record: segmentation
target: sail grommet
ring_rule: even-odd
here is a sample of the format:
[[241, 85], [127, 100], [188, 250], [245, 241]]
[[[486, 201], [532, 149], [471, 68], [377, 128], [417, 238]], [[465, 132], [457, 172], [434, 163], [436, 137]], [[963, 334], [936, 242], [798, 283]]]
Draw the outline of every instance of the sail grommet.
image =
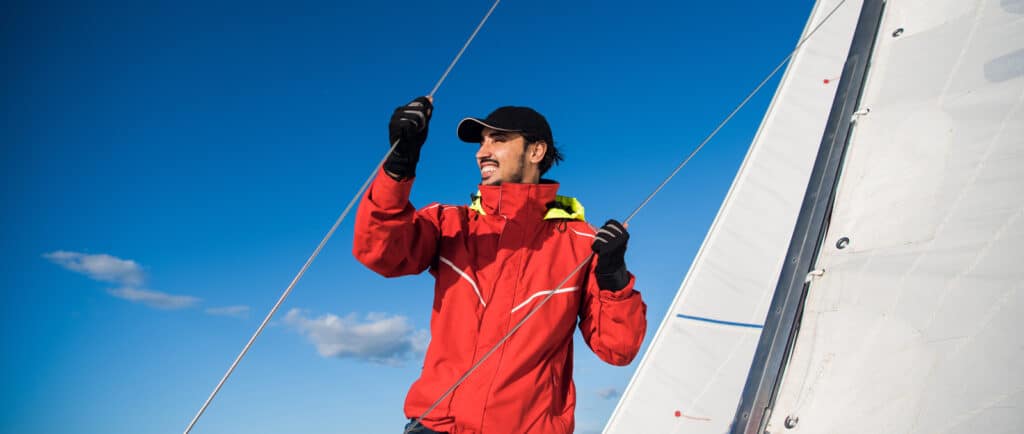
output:
[[792, 429], [795, 428], [799, 421], [799, 418], [796, 416], [789, 415], [791, 416], [787, 416], [784, 422], [784, 426], [788, 429]]
[[844, 249], [849, 245], [850, 241], [851, 240], [847, 237], [842, 237], [837, 240], [836, 244], [836, 248], [842, 250], [840, 249]]
[[895, 38], [899, 37], [900, 36], [904, 33], [904, 28], [900, 27], [902, 28], [898, 28], [892, 33], [892, 37]]

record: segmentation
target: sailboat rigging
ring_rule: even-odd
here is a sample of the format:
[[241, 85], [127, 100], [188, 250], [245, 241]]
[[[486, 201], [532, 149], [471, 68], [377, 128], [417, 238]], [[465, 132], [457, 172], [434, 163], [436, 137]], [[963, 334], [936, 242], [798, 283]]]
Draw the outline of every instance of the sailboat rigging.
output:
[[[786, 432], [1016, 432], [1024, 421], [1019, 410], [1024, 398], [1024, 377], [1017, 373], [1024, 358], [1019, 329], [1022, 310], [1019, 241], [1024, 238], [1023, 172], [1018, 169], [1024, 137], [1024, 10], [1018, 2], [991, 0], [925, 2], [910, 0], [850, 0], [816, 40], [793, 60], [721, 210], [660, 329], [604, 431], [608, 433], [651, 432], [739, 433]], [[819, 0], [808, 24], [813, 23], [837, 1]]]

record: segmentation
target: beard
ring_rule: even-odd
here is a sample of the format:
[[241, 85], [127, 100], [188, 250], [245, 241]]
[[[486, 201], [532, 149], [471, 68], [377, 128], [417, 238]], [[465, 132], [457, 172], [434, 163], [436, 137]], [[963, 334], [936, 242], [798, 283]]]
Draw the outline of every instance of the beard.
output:
[[500, 179], [496, 181], [490, 185], [500, 185], [503, 183], [522, 183], [524, 178], [524, 169], [525, 169], [527, 160], [525, 152], [521, 155], [518, 167], [511, 173], [507, 177], [507, 179]]

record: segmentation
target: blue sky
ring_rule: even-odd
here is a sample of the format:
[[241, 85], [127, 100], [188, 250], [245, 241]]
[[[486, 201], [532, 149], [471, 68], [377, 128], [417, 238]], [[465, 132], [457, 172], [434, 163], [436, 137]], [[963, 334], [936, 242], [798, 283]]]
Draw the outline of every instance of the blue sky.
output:
[[[4, 13], [1, 42], [5, 60], [0, 134], [5, 264], [0, 340], [3, 396], [0, 405], [0, 433], [179, 433], [386, 149], [386, 124], [392, 108], [431, 89], [491, 1], [383, 2], [186, 2], [16, 2]], [[436, 95], [436, 111], [412, 196], [413, 204], [466, 202], [478, 179], [471, 146], [459, 142], [454, 133], [457, 120], [509, 104], [533, 106], [547, 116], [567, 160], [548, 174], [586, 205], [591, 222], [624, 217], [795, 44], [813, 4], [810, 0], [787, 2], [581, 2], [505, 0]], [[192, 432], [307, 433], [398, 432], [406, 389], [417, 375], [430, 309], [430, 276], [384, 279], [365, 269], [351, 257], [351, 221], [346, 221]], [[628, 263], [649, 306], [649, 333], [655, 331], [720, 205], [775, 88], [770, 85], [632, 222]], [[599, 432], [634, 369], [605, 366], [576, 339], [577, 432]]]

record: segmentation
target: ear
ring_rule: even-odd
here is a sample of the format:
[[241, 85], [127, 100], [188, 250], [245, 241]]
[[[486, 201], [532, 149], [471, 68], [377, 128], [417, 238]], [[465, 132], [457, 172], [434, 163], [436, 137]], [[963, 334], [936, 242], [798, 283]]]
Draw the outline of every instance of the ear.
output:
[[543, 159], [546, 154], [547, 149], [548, 145], [545, 141], [541, 140], [533, 143], [529, 145], [528, 150], [528, 154], [527, 156], [529, 161], [535, 164], [539, 164]]

